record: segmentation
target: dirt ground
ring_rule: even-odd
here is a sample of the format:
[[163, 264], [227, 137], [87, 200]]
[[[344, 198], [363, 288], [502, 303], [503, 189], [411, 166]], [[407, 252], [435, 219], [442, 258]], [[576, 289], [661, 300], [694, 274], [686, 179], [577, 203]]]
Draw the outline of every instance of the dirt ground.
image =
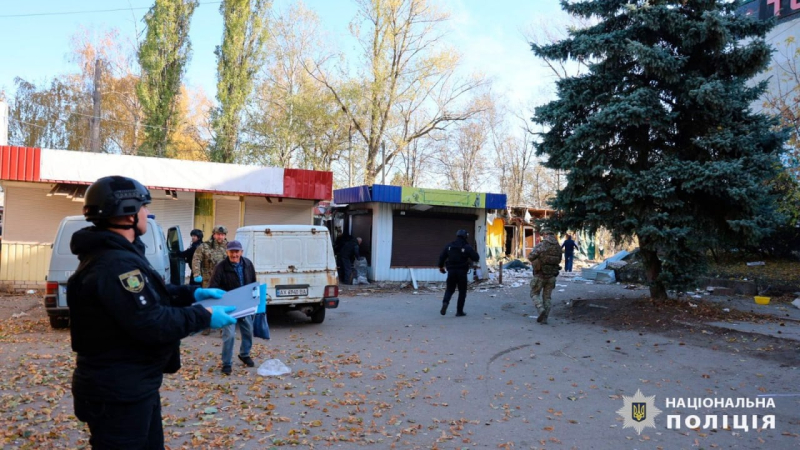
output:
[[[257, 365], [276, 357], [293, 369], [290, 375], [266, 378], [238, 364], [229, 378], [220, 374], [220, 341], [217, 334], [189, 336], [182, 344], [183, 369], [176, 375], [166, 376], [162, 392], [166, 441], [169, 448], [348, 448], [446, 449], [461, 448], [600, 449], [797, 448], [800, 444], [800, 391], [797, 387], [800, 343], [790, 332], [799, 328], [796, 313], [777, 299], [772, 309], [751, 309], [746, 299], [692, 298], [652, 304], [645, 288], [558, 280], [549, 326], [537, 324], [524, 279], [512, 280], [505, 286], [479, 285], [469, 292], [466, 317], [456, 318], [453, 304], [445, 317], [439, 314], [442, 291], [435, 285], [417, 290], [370, 286], [343, 288], [340, 308], [328, 311], [325, 323], [316, 326], [300, 316], [270, 317], [271, 341], [256, 339], [252, 353]], [[67, 330], [52, 330], [37, 296], [0, 297], [0, 426], [3, 448], [83, 448], [88, 441], [85, 426], [74, 418], [69, 383], [74, 361]], [[776, 429], [702, 428], [667, 428], [667, 415], [776, 415]], [[665, 398], [756, 398], [760, 395], [774, 395], [776, 408], [768, 410], [666, 408]], [[627, 427], [617, 412], [637, 390], [654, 398], [662, 412], [641, 434]], [[734, 329], [746, 325], [769, 327], [770, 332], [752, 333]]]

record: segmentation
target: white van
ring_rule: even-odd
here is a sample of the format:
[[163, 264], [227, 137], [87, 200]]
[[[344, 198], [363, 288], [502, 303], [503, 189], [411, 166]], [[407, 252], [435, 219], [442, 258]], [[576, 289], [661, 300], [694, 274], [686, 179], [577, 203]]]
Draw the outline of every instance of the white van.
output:
[[[46, 287], [44, 301], [46, 310], [53, 328], [66, 328], [69, 324], [69, 314], [66, 297], [66, 288], [68, 279], [77, 268], [80, 260], [70, 251], [70, 244], [72, 236], [76, 231], [92, 225], [82, 215], [65, 217], [61, 222], [52, 245], [52, 251], [49, 268], [46, 278]], [[148, 231], [140, 237], [146, 247], [145, 255], [150, 263], [162, 276], [167, 283], [182, 284], [185, 265], [176, 254], [184, 249], [178, 226], [170, 228], [166, 239], [162, 228], [151, 214], [148, 218]]]
[[324, 321], [326, 308], [338, 308], [338, 277], [332, 243], [328, 229], [321, 226], [299, 225], [255, 225], [238, 228], [235, 238], [243, 245], [243, 256], [249, 259], [253, 262], [258, 282], [267, 284], [268, 290], [267, 307], [280, 313], [298, 309], [310, 317], [313, 323], [320, 323]]

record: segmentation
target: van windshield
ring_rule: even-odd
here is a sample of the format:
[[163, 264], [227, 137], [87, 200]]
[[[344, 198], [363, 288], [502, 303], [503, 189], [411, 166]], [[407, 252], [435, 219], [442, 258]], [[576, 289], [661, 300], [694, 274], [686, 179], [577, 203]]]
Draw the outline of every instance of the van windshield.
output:
[[[84, 220], [70, 220], [65, 223], [60, 235], [58, 238], [58, 245], [55, 249], [55, 252], [60, 255], [72, 255], [70, 248], [71, 237], [76, 231], [93, 225], [89, 222]], [[146, 247], [146, 254], [150, 255], [155, 253], [155, 245], [154, 238], [155, 234], [151, 229], [154, 223], [149, 221], [148, 232], [140, 237]]]

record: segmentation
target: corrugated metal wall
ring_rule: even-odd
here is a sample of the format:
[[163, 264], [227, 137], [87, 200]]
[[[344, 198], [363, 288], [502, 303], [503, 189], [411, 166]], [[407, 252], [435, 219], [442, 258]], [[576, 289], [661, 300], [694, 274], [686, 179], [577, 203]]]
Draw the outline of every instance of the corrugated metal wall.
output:
[[314, 201], [306, 200], [298, 200], [284, 199], [280, 201], [274, 197], [271, 204], [263, 197], [251, 197], [245, 197], [245, 210], [244, 225], [281, 224], [288, 224], [313, 225], [313, 215]]
[[[414, 205], [379, 203], [358, 204], [359, 209], [373, 209], [373, 231], [372, 264], [369, 269], [369, 278], [374, 280], [387, 281], [411, 281], [409, 269], [405, 268], [390, 268], [393, 233], [393, 211], [398, 210], [409, 210]], [[428, 211], [442, 212], [458, 214], [477, 214], [478, 218], [475, 223], [474, 235], [478, 246], [476, 250], [481, 258], [481, 266], [484, 277], [487, 273], [485, 257], [486, 210], [480, 209], [441, 207], [436, 207]], [[446, 280], [446, 275], [441, 273], [435, 268], [429, 269], [413, 269], [417, 281], [431, 282], [429, 281], [442, 282]], [[442, 246], [447, 243], [443, 241]]]
[[373, 239], [371, 265], [369, 271], [369, 278], [375, 280], [390, 280], [389, 268], [391, 259], [392, 239], [393, 228], [392, 223], [393, 218], [391, 204], [381, 203], [368, 203], [366, 207], [373, 210]]
[[75, 202], [62, 195], [46, 196], [53, 185], [41, 183], [27, 183], [23, 186], [7, 183], [5, 185], [6, 199], [5, 197], [3, 240], [8, 243], [45, 243], [49, 244], [53, 242], [61, 220], [66, 216], [82, 214], [83, 201]]
[[477, 246], [476, 251], [480, 257], [479, 265], [484, 278], [487, 277], [486, 252], [487, 247], [486, 242], [487, 236], [486, 213], [486, 209], [475, 210], [478, 217], [475, 223], [475, 229], [474, 234]]
[[157, 194], [164, 193], [160, 190], [154, 190], [150, 193], [155, 197], [152, 202], [148, 207], [149, 213], [155, 215], [156, 220], [162, 227], [165, 233], [169, 228], [177, 225], [180, 227], [184, 248], [188, 248], [191, 243], [190, 231], [194, 228], [194, 192], [178, 192], [178, 199], [159, 199]]
[[52, 252], [50, 244], [37, 244], [9, 243], [3, 242], [0, 251], [0, 281], [44, 281], [49, 267], [50, 257]]
[[[218, 225], [222, 225], [228, 228], [228, 239], [232, 241], [236, 231], [240, 225], [240, 206], [241, 204], [239, 200], [218, 198], [215, 200], [214, 221], [212, 228]], [[207, 241], [213, 237], [211, 232], [207, 232], [203, 239]]]

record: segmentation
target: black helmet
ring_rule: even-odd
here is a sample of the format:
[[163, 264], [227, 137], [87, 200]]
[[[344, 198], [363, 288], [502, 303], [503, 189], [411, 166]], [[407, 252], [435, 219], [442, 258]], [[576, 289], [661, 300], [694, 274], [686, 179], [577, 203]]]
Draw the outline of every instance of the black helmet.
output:
[[142, 206], [151, 203], [151, 196], [147, 188], [134, 179], [121, 176], [107, 176], [99, 179], [89, 186], [84, 197], [83, 215], [88, 220], [93, 222], [119, 216], [133, 215], [137, 214]]
[[194, 229], [190, 231], [190, 236], [194, 236], [198, 237], [198, 239], [202, 241], [203, 237], [204, 237], [203, 232], [202, 230], [198, 229]]
[[457, 231], [456, 236], [457, 237], [462, 237], [466, 239], [467, 238], [469, 234], [468, 233], [465, 229], [461, 229]]

